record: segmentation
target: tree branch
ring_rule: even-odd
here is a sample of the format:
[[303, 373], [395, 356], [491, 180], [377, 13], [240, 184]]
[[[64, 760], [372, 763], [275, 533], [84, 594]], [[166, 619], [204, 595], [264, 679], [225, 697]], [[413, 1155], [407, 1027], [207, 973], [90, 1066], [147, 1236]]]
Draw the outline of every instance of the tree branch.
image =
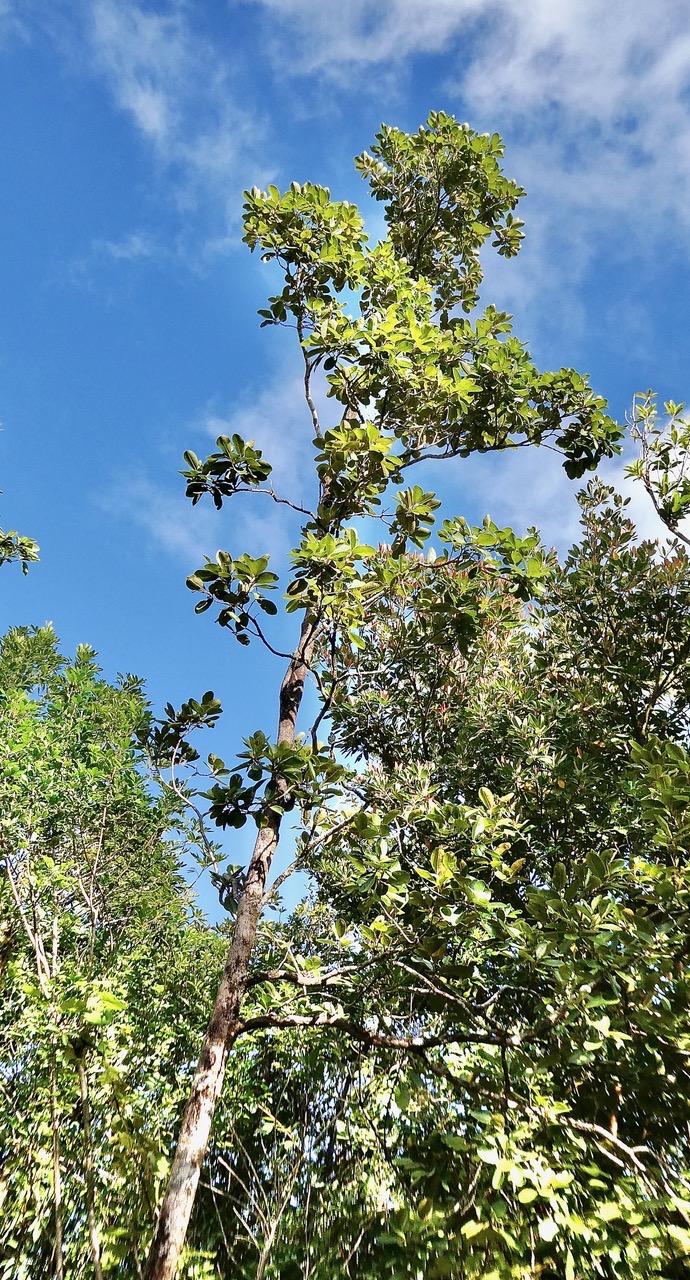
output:
[[423, 1055], [428, 1049], [453, 1044], [486, 1044], [499, 1046], [520, 1043], [515, 1037], [502, 1037], [466, 1032], [454, 1032], [433, 1036], [409, 1036], [405, 1037], [384, 1035], [361, 1026], [344, 1017], [322, 1013], [311, 1015], [300, 1015], [276, 1016], [268, 1014], [246, 1020], [240, 1024], [238, 1035], [256, 1030], [273, 1028], [282, 1029], [303, 1027], [328, 1028], [343, 1031], [353, 1039], [374, 1048], [392, 1049]]

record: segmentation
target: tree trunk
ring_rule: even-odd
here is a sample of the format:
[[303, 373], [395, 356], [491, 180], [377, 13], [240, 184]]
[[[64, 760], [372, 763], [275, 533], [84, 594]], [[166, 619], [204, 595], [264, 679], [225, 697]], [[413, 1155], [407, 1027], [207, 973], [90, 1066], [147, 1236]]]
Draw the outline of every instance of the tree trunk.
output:
[[95, 1280], [104, 1280], [100, 1261], [101, 1251], [96, 1218], [94, 1168], [87, 1075], [83, 1058], [79, 1057], [76, 1061], [82, 1107], [82, 1119], [84, 1138], [85, 1160], [85, 1175], [88, 1230]]
[[[267, 824], [259, 830], [237, 909], [234, 933], [183, 1118], [172, 1168], [145, 1270], [145, 1280], [174, 1280], [185, 1240], [216, 1106], [222, 1090], [228, 1053], [240, 1027], [240, 1012], [270, 868], [279, 840], [282, 813], [269, 811]], [[296, 722], [317, 627], [317, 621], [307, 614], [302, 625], [299, 642], [281, 685], [277, 743], [291, 743], [295, 740]]]
[[[50, 1092], [50, 1110], [52, 1137], [52, 1160], [53, 1182], [54, 1216], [54, 1270], [55, 1280], [64, 1280], [63, 1235], [62, 1210], [62, 1191], [60, 1157], [59, 1128], [59, 1121], [57, 1101], [56, 1068], [54, 1058], [50, 1063], [49, 1070]], [[55, 1048], [53, 1043], [53, 1053]]]

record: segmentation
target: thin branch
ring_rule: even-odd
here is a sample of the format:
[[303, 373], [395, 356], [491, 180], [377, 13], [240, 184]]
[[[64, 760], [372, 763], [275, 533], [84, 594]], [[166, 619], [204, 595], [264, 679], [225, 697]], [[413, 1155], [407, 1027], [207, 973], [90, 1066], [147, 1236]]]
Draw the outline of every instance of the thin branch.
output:
[[[63, 1227], [63, 1214], [61, 1164], [56, 1078], [56, 1064], [54, 1056], [49, 1063], [49, 1085], [50, 1119], [52, 1135], [52, 1169], [54, 1220], [54, 1244], [55, 1280], [64, 1280]], [[52, 1049], [55, 1054], [54, 1039]]]
[[290, 970], [280, 969], [265, 971], [252, 975], [247, 984], [248, 989], [266, 982], [290, 982], [302, 988], [319, 988], [328, 986], [340, 981], [346, 975], [359, 972], [381, 962], [381, 957], [374, 957], [359, 963], [350, 964], [324, 974], [317, 974], [309, 973], [299, 970]]
[[292, 656], [291, 654], [278, 650], [273, 646], [267, 638], [256, 617], [252, 615], [249, 622], [253, 625], [255, 635], [272, 655], [285, 660], [290, 660]]
[[[305, 397], [312, 419], [315, 435], [321, 439], [323, 434], [320, 424], [316, 407], [311, 392], [311, 377], [312, 373], [317, 366], [318, 361], [310, 361], [306, 351], [302, 345], [305, 368], [304, 377], [304, 383]], [[303, 344], [303, 329], [301, 319], [297, 326], [301, 344]]]
[[422, 1056], [428, 1049], [454, 1044], [488, 1044], [498, 1046], [508, 1043], [516, 1045], [520, 1042], [518, 1037], [501, 1037], [469, 1032], [454, 1032], [433, 1036], [388, 1036], [368, 1030], [344, 1017], [322, 1012], [314, 1015], [262, 1016], [248, 1019], [240, 1024], [238, 1035], [256, 1030], [273, 1028], [282, 1029], [303, 1027], [330, 1028], [343, 1031], [354, 1039], [375, 1048], [394, 1049]]
[[297, 868], [297, 861], [293, 861], [289, 865], [281, 874], [279, 874], [267, 890], [263, 899], [263, 905], [266, 905]]
[[159, 769], [155, 770], [156, 774], [163, 785], [170, 788], [182, 803], [196, 816], [199, 833], [206, 852], [216, 872], [218, 871], [219, 867], [216, 849], [209, 839], [206, 832], [204, 815], [189, 796], [178, 784], [175, 773], [179, 743], [174, 749], [171, 760], [170, 771], [170, 780], [163, 778]]
[[101, 1248], [96, 1219], [94, 1165], [94, 1158], [91, 1131], [90, 1107], [87, 1077], [83, 1058], [79, 1057], [76, 1064], [82, 1108], [82, 1122], [84, 1138], [85, 1174], [88, 1230], [95, 1280], [103, 1280], [103, 1273], [101, 1265]]
[[41, 938], [37, 931], [31, 927], [14, 881], [8, 857], [5, 857], [5, 869], [13, 898], [21, 919], [27, 938], [31, 945], [35, 955], [37, 976], [42, 992], [46, 999], [50, 999], [50, 985], [51, 973]]
[[314, 512], [307, 508], [286, 498], [278, 496], [272, 488], [268, 489], [262, 489], [258, 488], [251, 491], [258, 493], [262, 493], [271, 498], [277, 505], [285, 505], [295, 512], [309, 517], [310, 519], [315, 520], [316, 516]]
[[473, 1018], [480, 1017], [495, 1029], [501, 1030], [499, 1026], [490, 1015], [479, 1013], [462, 998], [447, 990], [443, 987], [438, 986], [417, 969], [396, 958], [390, 958], [389, 962], [402, 970], [422, 983], [430, 992], [443, 1000], [456, 1005], [468, 1016]]
[[609, 1143], [624, 1153], [629, 1162], [643, 1175], [648, 1176], [648, 1171], [634, 1150], [607, 1129], [594, 1123], [567, 1118], [563, 1121], [567, 1127], [594, 1134], [600, 1139]]

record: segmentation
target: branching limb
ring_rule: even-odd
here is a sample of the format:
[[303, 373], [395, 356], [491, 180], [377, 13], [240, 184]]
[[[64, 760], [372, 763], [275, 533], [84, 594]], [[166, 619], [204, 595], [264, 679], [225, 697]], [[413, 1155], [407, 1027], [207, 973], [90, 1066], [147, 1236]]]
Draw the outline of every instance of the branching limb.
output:
[[[385, 1035], [370, 1030], [341, 1016], [321, 1012], [313, 1015], [274, 1016], [269, 1014], [243, 1021], [240, 1025], [238, 1035], [257, 1030], [271, 1028], [284, 1029], [295, 1027], [333, 1028], [344, 1032], [352, 1038], [373, 1048], [392, 1049], [419, 1055], [430, 1049], [455, 1044], [486, 1044], [500, 1046], [506, 1044], [506, 1037], [464, 1031], [428, 1036], [409, 1036], [405, 1037]], [[509, 1043], [515, 1042], [510, 1038]]]

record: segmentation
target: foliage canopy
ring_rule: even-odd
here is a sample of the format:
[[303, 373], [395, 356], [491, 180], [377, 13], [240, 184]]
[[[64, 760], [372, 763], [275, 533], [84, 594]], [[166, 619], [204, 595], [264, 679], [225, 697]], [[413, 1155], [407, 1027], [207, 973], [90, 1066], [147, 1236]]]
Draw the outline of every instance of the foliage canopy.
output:
[[[423, 464], [543, 443], [561, 451], [567, 475], [579, 479], [618, 450], [623, 431], [578, 372], [540, 372], [503, 312], [479, 305], [482, 247], [513, 257], [522, 241], [518, 187], [501, 173], [502, 143], [436, 112], [415, 136], [386, 127], [356, 165], [385, 209], [386, 237], [370, 245], [359, 210], [312, 183], [247, 194], [244, 240], [282, 272], [283, 285], [261, 312], [262, 324], [295, 329], [315, 447], [312, 506], [273, 489], [271, 464], [252, 441], [222, 436], [207, 459], [187, 451], [183, 475], [192, 504], [254, 492], [289, 506], [299, 527], [287, 574], [276, 573], [263, 549], [218, 552], [187, 579], [197, 605], [245, 645], [257, 642], [289, 663], [277, 690], [278, 734], [251, 733], [233, 766], [211, 754], [204, 767], [188, 737], [222, 713], [211, 691], [152, 722], [137, 683], [104, 684], [89, 652], [65, 665], [46, 632], [11, 634], [3, 651], [4, 744], [5, 982], [15, 1001], [4, 1012], [0, 1081], [9, 1103], [0, 1137], [13, 1242], [5, 1275], [89, 1264], [96, 1275], [397, 1278], [683, 1277], [690, 1249], [688, 1034], [690, 575], [682, 523], [688, 504], [686, 461], [690, 430], [678, 405], [661, 425], [651, 395], [639, 400], [632, 429], [642, 453], [633, 467], [673, 537], [663, 545], [638, 538], [621, 496], [594, 476], [580, 494], [581, 537], [561, 562], [538, 536], [445, 514]], [[190, 911], [170, 837], [194, 841], [229, 917], [215, 932]], [[298, 816], [297, 866], [310, 874], [311, 894], [291, 915], [265, 911], [280, 900], [270, 868], [287, 812]], [[227, 864], [208, 831], [256, 824], [256, 846], [247, 868]], [[293, 650], [282, 655], [270, 629], [279, 585], [300, 630]], [[17, 1134], [42, 1152], [34, 1180], [26, 1176]], [[299, 731], [305, 682], [315, 685], [316, 713]], [[334, 418], [324, 427], [314, 385], [323, 376]], [[195, 1051], [219, 973], [221, 981], [194, 1072]]]

